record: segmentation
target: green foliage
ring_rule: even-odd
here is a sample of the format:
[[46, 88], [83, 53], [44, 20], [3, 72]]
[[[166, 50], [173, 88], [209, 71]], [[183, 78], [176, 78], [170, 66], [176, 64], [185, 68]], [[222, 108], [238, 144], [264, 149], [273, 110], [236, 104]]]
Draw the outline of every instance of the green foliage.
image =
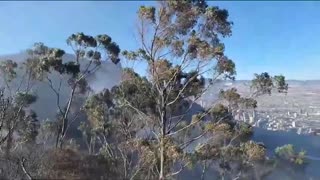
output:
[[255, 74], [255, 79], [252, 80], [252, 83], [251, 88], [255, 90], [256, 93], [260, 95], [261, 94], [271, 94], [271, 91], [273, 86], [272, 77], [267, 73], [266, 72], [259, 74]]
[[276, 87], [279, 93], [287, 93], [288, 89], [288, 85], [285, 80], [285, 76], [281, 75], [277, 76], [274, 76], [275, 84]]
[[[188, 165], [195, 167], [199, 162], [206, 161], [216, 162], [220, 170], [229, 171], [228, 164], [235, 163], [250, 165], [265, 160], [266, 150], [262, 145], [240, 138], [244, 136], [249, 137], [254, 131], [250, 125], [234, 121], [232, 115], [237, 111], [257, 108], [257, 100], [241, 97], [235, 88], [219, 92], [223, 102], [210, 108], [193, 114], [190, 123], [189, 111], [206, 89], [205, 76], [212, 75], [212, 79], [226, 78], [234, 80], [236, 74], [235, 63], [224, 54], [226, 48], [219, 38], [231, 36], [232, 23], [229, 19], [228, 11], [215, 6], [210, 6], [203, 0], [171, 1], [160, 1], [158, 6], [154, 7], [141, 6], [138, 11], [139, 23], [139, 33], [141, 48], [131, 51], [125, 50], [121, 53], [126, 59], [144, 61], [148, 67], [146, 77], [142, 77], [132, 69], [124, 68], [120, 84], [112, 88], [89, 96], [84, 103], [77, 104], [79, 92], [83, 94], [90, 89], [86, 77], [97, 69], [106, 58], [116, 64], [119, 62], [120, 49], [110, 36], [103, 34], [94, 37], [80, 32], [68, 36], [67, 43], [74, 51], [75, 58], [67, 62], [63, 61], [64, 50], [45, 46], [43, 43], [36, 43], [29, 51], [30, 57], [24, 65], [34, 81], [48, 78], [48, 73], [57, 72], [63, 77], [68, 77], [68, 83], [72, 90], [67, 107], [60, 109], [57, 120], [42, 123], [41, 131], [57, 133], [56, 142], [68, 136], [66, 132], [68, 128], [73, 128], [68, 120], [79, 116], [68, 112], [70, 108], [81, 107], [79, 113], [82, 120], [78, 128], [81, 132], [90, 153], [96, 156], [86, 155], [68, 148], [49, 152], [50, 166], [45, 166], [48, 170], [46, 178], [63, 178], [68, 179], [90, 178], [150, 179], [168, 179], [178, 166]], [[12, 130], [19, 133], [22, 141], [34, 143], [38, 134], [37, 117], [35, 113], [27, 113], [26, 107], [36, 101], [37, 97], [27, 92], [18, 92], [13, 99], [1, 99], [0, 114], [5, 128], [10, 129], [12, 125], [16, 125]], [[255, 74], [252, 87], [257, 95], [269, 94], [275, 86], [279, 92], [286, 92], [288, 88], [284, 76], [271, 77], [268, 73]], [[0, 70], [10, 80], [16, 77], [17, 64], [9, 60], [0, 64]], [[281, 156], [288, 157], [294, 156], [293, 162], [303, 164], [305, 152], [294, 153], [290, 148], [286, 150], [280, 149], [276, 150]], [[185, 148], [195, 142], [199, 144], [190, 151]], [[234, 170], [243, 172], [240, 165]], [[205, 136], [207, 141], [196, 141]], [[282, 151], [289, 151], [287, 155]], [[159, 170], [164, 172], [161, 176]], [[227, 106], [221, 104], [227, 102]]]
[[251, 98], [240, 98], [239, 101], [240, 106], [244, 109], [253, 109], [257, 108], [257, 101], [255, 99]]
[[239, 93], [238, 93], [236, 88], [230, 88], [232, 89], [225, 90], [221, 90], [219, 95], [221, 99], [222, 99], [226, 100], [231, 108], [235, 109], [239, 108], [244, 109], [253, 109], [257, 107], [257, 101], [251, 98], [245, 98], [241, 97]]
[[257, 96], [265, 94], [271, 94], [273, 88], [277, 88], [275, 89], [280, 93], [287, 93], [288, 88], [288, 84], [286, 83], [285, 78], [283, 75], [275, 76], [274, 77], [270, 76], [267, 72], [266, 72], [259, 74], [255, 74], [255, 78], [252, 81], [251, 87], [254, 91], [254, 95]]
[[155, 113], [156, 109], [156, 104], [155, 93], [150, 82], [145, 78], [141, 77], [131, 69], [124, 69], [123, 72], [122, 83], [118, 86], [111, 89], [112, 93], [117, 100], [121, 105], [124, 105], [129, 103], [131, 106], [135, 107], [144, 112], [150, 112], [151, 114]]
[[221, 104], [218, 104], [216, 105], [209, 110], [209, 114], [211, 118], [214, 122], [219, 121], [220, 121], [230, 118], [230, 114], [228, 110], [228, 108]]
[[231, 108], [237, 108], [239, 105], [240, 97], [241, 97], [239, 93], [238, 93], [236, 88], [230, 88], [232, 89], [225, 90], [221, 90], [219, 94], [219, 97], [222, 99], [226, 100]]
[[155, 7], [149, 7], [141, 6], [139, 10], [139, 14], [140, 18], [143, 18], [151, 22], [155, 23]]
[[28, 143], [32, 142], [32, 143], [36, 142], [36, 137], [38, 136], [39, 132], [39, 127], [40, 129], [39, 122], [39, 121], [35, 112], [33, 111], [31, 111], [26, 117], [26, 119], [18, 126], [20, 126], [18, 130], [18, 131], [22, 137], [22, 142], [26, 142]]
[[[39, 130], [37, 115], [31, 110], [26, 108], [27, 106], [36, 101], [36, 96], [23, 92], [17, 94], [17, 96], [9, 97], [4, 96], [4, 89], [0, 93], [0, 125], [1, 123], [0, 129], [1, 133], [0, 138], [0, 146], [5, 146], [5, 150], [8, 155], [12, 150], [14, 143], [34, 143]], [[17, 133], [18, 137], [17, 136], [13, 142], [13, 133]]]
[[[155, 7], [151, 7], [141, 6], [138, 13], [140, 20], [142, 24], [146, 23], [140, 30], [142, 34], [145, 33], [145, 29], [149, 29], [152, 31], [150, 34], [154, 33], [153, 39], [148, 39], [149, 36], [145, 35], [146, 38], [142, 41], [150, 40], [151, 46], [149, 47], [144, 45], [143, 48], [136, 51], [123, 51], [123, 55], [127, 57], [130, 60], [138, 59], [148, 61], [152, 67], [154, 62], [164, 59], [173, 59], [170, 57], [183, 58], [183, 62], [187, 62], [191, 60], [207, 61], [209, 62], [216, 58], [217, 60], [217, 70], [219, 74], [224, 74], [229, 78], [233, 78], [235, 74], [235, 65], [231, 60], [224, 56], [224, 46], [219, 40], [219, 35], [222, 35], [223, 37], [231, 35], [231, 30], [232, 22], [228, 21], [228, 12], [217, 7], [208, 7], [207, 2], [198, 0], [196, 1], [164, 1], [159, 3], [159, 6]], [[162, 54], [166, 49], [170, 52]]]
[[226, 78], [234, 80], [235, 78], [236, 73], [235, 68], [235, 63], [231, 60], [226, 57], [227, 56], [222, 56], [222, 57], [218, 59], [217, 67], [216, 68], [218, 73], [220, 74], [224, 74]]
[[76, 44], [77, 45], [87, 47], [97, 47], [97, 42], [94, 38], [94, 37], [89, 35], [85, 35], [85, 34], [81, 32], [79, 33], [73, 34], [68, 37], [67, 42], [68, 45]]
[[232, 128], [229, 124], [225, 123], [207, 123], [205, 127], [205, 129], [208, 133], [209, 132], [216, 134], [220, 134], [226, 137], [231, 137], [232, 135]]
[[150, 57], [145, 50], [140, 48], [140, 50], [139, 48], [136, 52], [134, 51], [128, 51], [126, 50], [122, 51], [122, 54], [126, 59], [131, 60], [145, 60], [150, 61]]
[[29, 93], [27, 92], [19, 92], [16, 94], [15, 101], [19, 106], [24, 106], [24, 107], [29, 105], [33, 103], [37, 100], [37, 96]]
[[[200, 72], [192, 71], [191, 72], [182, 74], [181, 77], [181, 83], [183, 88], [185, 85], [184, 96], [185, 97], [193, 96], [195, 97], [199, 94], [204, 87], [205, 85], [205, 80], [203, 76], [198, 73]], [[184, 78], [184, 82], [183, 80]]]
[[214, 160], [218, 158], [221, 153], [221, 149], [217, 148], [219, 147], [212, 146], [208, 144], [197, 144], [199, 145], [195, 148], [195, 152], [192, 156], [193, 158], [191, 159], [195, 162], [198, 162], [200, 160]]
[[[105, 34], [98, 35], [95, 37], [80, 32], [80, 33], [73, 34], [67, 38], [67, 44], [76, 50], [76, 55], [81, 58], [87, 57], [88, 58], [98, 64], [100, 63], [102, 59], [101, 52], [96, 50], [99, 49], [103, 52], [105, 52], [108, 54], [108, 58], [114, 63], [117, 64], [119, 61], [118, 55], [119, 57], [120, 50], [119, 46], [114, 42], [113, 42], [111, 37]], [[81, 48], [76, 48], [79, 47]], [[78, 59], [77, 62], [79, 61]]]
[[225, 90], [221, 90], [219, 96], [220, 94], [220, 97], [226, 100], [231, 103], [234, 102], [238, 101], [240, 98], [240, 94], [237, 93], [237, 89], [235, 88], [230, 88], [232, 89]]
[[5, 79], [9, 82], [13, 80], [15, 78], [17, 74], [16, 73], [17, 63], [12, 60], [4, 60], [6, 61], [1, 61], [0, 64], [1, 75], [5, 77]]
[[240, 132], [239, 133], [246, 136], [251, 136], [253, 133], [253, 127], [251, 125], [244, 123], [240, 123], [239, 127], [240, 126], [239, 130], [240, 128]]
[[91, 96], [86, 102], [84, 106], [85, 109], [88, 117], [88, 119], [91, 125], [94, 130], [105, 129], [110, 120], [108, 117], [109, 117], [109, 109], [110, 109], [112, 105], [112, 101], [110, 92], [107, 90], [104, 91], [98, 94]]
[[84, 106], [85, 109], [88, 117], [89, 122], [90, 122], [92, 127], [96, 130], [102, 129], [106, 130], [107, 124], [109, 123], [110, 119], [108, 118], [110, 114], [110, 109], [113, 105], [111, 94], [109, 90], [105, 90], [97, 94], [96, 94], [87, 99], [87, 100]]
[[240, 149], [244, 152], [244, 154], [249, 161], [255, 161], [264, 160], [266, 156], [266, 149], [262, 146], [252, 141], [250, 141], [248, 142], [243, 143], [240, 145]]
[[52, 70], [56, 71], [62, 74], [63, 73], [65, 72], [65, 69], [63, 65], [62, 58], [65, 53], [63, 50], [55, 48], [50, 48], [46, 46], [42, 43], [35, 43], [33, 47], [30, 49], [28, 49], [28, 54], [32, 57], [27, 60], [26, 65], [28, 69], [32, 72], [34, 78], [41, 80], [43, 79], [44, 75]]
[[306, 153], [306, 151], [304, 151], [296, 152], [293, 145], [292, 144], [288, 144], [280, 147], [277, 147], [275, 150], [276, 155], [280, 158], [287, 161], [291, 162], [298, 165], [302, 165], [302, 164], [306, 163], [305, 157]]
[[80, 65], [79, 65], [74, 62], [68, 62], [63, 65], [66, 73], [69, 74], [73, 74], [71, 75], [76, 76], [80, 71]]
[[[80, 70], [81, 68], [79, 62], [80, 60], [85, 59], [96, 64], [97, 66], [101, 64], [102, 58], [102, 53], [106, 53], [109, 59], [116, 64], [119, 62], [119, 57], [120, 49], [118, 45], [112, 41], [111, 37], [107, 35], [99, 35], [95, 37], [81, 33], [76, 33], [69, 36], [67, 40], [67, 44], [72, 47], [75, 52], [76, 57], [75, 60], [68, 62], [63, 62], [63, 57], [65, 53], [63, 50], [56, 48], [51, 48], [46, 46], [42, 43], [35, 43], [33, 47], [27, 51], [31, 57], [28, 59], [26, 64], [29, 69], [32, 70], [33, 77], [42, 80], [43, 76], [47, 73], [52, 71], [56, 71], [62, 74], [71, 74], [74, 78], [81, 73]], [[85, 68], [87, 72], [89, 67], [89, 66]]]
[[[184, 1], [161, 1], [157, 7], [149, 7], [141, 6], [138, 12], [140, 22], [138, 31], [142, 47], [134, 51], [123, 51], [121, 54], [129, 60], [137, 60], [146, 62], [148, 66], [148, 74], [147, 78], [141, 78], [133, 71], [128, 69], [124, 70], [123, 81], [120, 86], [113, 88], [112, 93], [115, 94], [115, 98], [122, 105], [126, 105], [140, 115], [142, 120], [146, 121], [147, 128], [155, 129], [155, 134], [164, 139], [169, 138], [167, 131], [171, 131], [187, 128], [177, 135], [177, 141], [181, 135], [185, 139], [191, 138], [192, 133], [188, 130], [199, 124], [204, 123], [202, 120], [206, 118], [206, 113], [210, 114], [213, 119], [212, 123], [221, 119], [231, 119], [227, 108], [222, 106], [211, 109], [207, 112], [197, 114], [193, 116], [190, 124], [185, 123], [183, 116], [173, 128], [169, 126], [177, 122], [171, 122], [170, 117], [175, 116], [179, 117], [188, 106], [193, 103], [188, 102], [188, 98], [196, 98], [204, 92], [205, 88], [205, 80], [203, 76], [205, 73], [214, 76], [222, 76], [233, 80], [236, 73], [234, 62], [224, 55], [225, 48], [219, 38], [231, 35], [231, 28], [232, 22], [228, 21], [228, 12], [217, 7], [208, 7], [207, 3], [202, 0]], [[172, 165], [169, 160], [172, 156], [172, 160], [178, 157], [181, 164], [185, 159], [176, 151], [170, 151], [178, 144], [173, 140], [174, 145], [169, 147], [163, 152], [159, 152], [159, 147], [155, 152], [159, 155], [158, 164], [160, 169], [161, 156], [164, 157], [170, 156], [163, 163], [167, 165], [162, 170], [170, 172]], [[232, 135], [232, 127], [227, 123], [220, 123], [212, 125], [212, 129], [209, 124], [204, 129], [207, 131], [217, 132], [222, 134]], [[156, 146], [163, 148], [163, 144], [157, 142]], [[182, 140], [181, 144], [185, 144], [187, 140]]]
[[300, 151], [298, 154], [296, 160], [295, 158], [295, 163], [299, 165], [301, 165], [307, 162], [305, 160], [306, 151]]
[[206, 160], [216, 160], [220, 158], [226, 162], [224, 163], [239, 162], [245, 164], [249, 162], [253, 162], [262, 161], [265, 159], [266, 155], [266, 149], [262, 146], [252, 141], [242, 143], [238, 146], [229, 146], [221, 147], [214, 145], [206, 144], [200, 145], [196, 147], [196, 151], [197, 159]]

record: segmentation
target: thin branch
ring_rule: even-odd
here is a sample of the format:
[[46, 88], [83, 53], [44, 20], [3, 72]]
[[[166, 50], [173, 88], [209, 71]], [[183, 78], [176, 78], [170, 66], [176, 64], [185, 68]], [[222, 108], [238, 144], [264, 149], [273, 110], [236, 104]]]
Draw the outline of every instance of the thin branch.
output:
[[28, 171], [26, 170], [25, 166], [24, 162], [25, 164], [26, 159], [24, 158], [23, 157], [21, 161], [20, 159], [20, 165], [22, 169], [28, 180], [32, 180], [33, 179]]
[[16, 91], [19, 92], [20, 89], [22, 85], [27, 74], [27, 69], [25, 73], [24, 74], [22, 78], [21, 76], [21, 80], [18, 87]]
[[[209, 111], [208, 111], [205, 113], [201, 116], [200, 116], [198, 120], [193, 122], [186, 126], [176, 131], [169, 134], [168, 134], [169, 136], [172, 135], [176, 134], [192, 126], [201, 121], [202, 121], [202, 117], [203, 118], [211, 112]], [[227, 117], [231, 115], [228, 114], [218, 120], [216, 123], [219, 123]]]
[[196, 121], [192, 122], [188, 125], [176, 131], [169, 134], [167, 135], [170, 136], [176, 134], [194, 125], [197, 123], [198, 123], [203, 120], [201, 119], [203, 118], [210, 112], [208, 112], [204, 114]]
[[184, 168], [188, 166], [191, 162], [187, 162], [184, 166], [181, 166], [179, 170], [175, 172], [171, 173], [165, 177], [167, 178], [171, 176], [173, 176], [179, 174]]
[[142, 115], [149, 119], [149, 116], [147, 115], [143, 112], [137, 108], [132, 105], [131, 104], [130, 102], [125, 99], [123, 100], [125, 101], [127, 106], [128, 106], [134, 110], [141, 115]]
[[[82, 110], [81, 108], [80, 111], [78, 111], [74, 118], [73, 118], [67, 126], [66, 131], [67, 132], [70, 127], [77, 119]], [[64, 138], [66, 134], [62, 137], [63, 138]]]
[[52, 84], [51, 78], [50, 80], [48, 76], [45, 78], [48, 80], [49, 84], [49, 86], [55, 94], [56, 96], [56, 104], [58, 108], [61, 115], [63, 114], [62, 107], [61, 109], [60, 102], [60, 92], [62, 81], [61, 77], [60, 80], [58, 91], [53, 87], [53, 82]]
[[181, 144], [178, 146], [181, 146], [182, 150], [183, 149], [187, 147], [193, 142], [199, 139], [204, 136], [207, 132], [204, 132], [199, 135], [193, 138], [188, 141]]

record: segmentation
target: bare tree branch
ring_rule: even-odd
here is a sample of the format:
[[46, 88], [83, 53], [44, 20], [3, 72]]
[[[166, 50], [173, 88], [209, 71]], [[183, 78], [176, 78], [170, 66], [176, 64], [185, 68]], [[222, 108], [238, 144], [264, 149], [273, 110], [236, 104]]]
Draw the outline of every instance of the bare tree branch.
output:
[[25, 163], [26, 159], [24, 158], [23, 157], [21, 161], [20, 159], [20, 165], [22, 169], [28, 180], [32, 180], [33, 179], [30, 174], [26, 169], [25, 167]]

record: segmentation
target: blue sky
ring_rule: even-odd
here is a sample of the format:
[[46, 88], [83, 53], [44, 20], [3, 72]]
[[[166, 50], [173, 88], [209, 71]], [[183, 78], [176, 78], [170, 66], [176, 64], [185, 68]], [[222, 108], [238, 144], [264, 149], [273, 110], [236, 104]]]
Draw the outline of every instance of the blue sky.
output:
[[[273, 74], [283, 74], [289, 79], [320, 79], [320, 2], [232, 2], [228, 1], [220, 2], [216, 1], [210, 3], [227, 9], [234, 24], [232, 37], [224, 39], [226, 47], [226, 54], [235, 61], [237, 68], [237, 79], [252, 79], [254, 72], [269, 72]], [[92, 35], [104, 33], [109, 35], [120, 45], [121, 49], [133, 49], [137, 47], [132, 30], [136, 19], [136, 11], [140, 5], [150, 5], [154, 2], [129, 1], [111, 2], [82, 2], [0, 2], [0, 54], [7, 54], [19, 52], [29, 47], [35, 42], [42, 42], [51, 47], [58, 47], [68, 50], [65, 41], [70, 34], [77, 32], [82, 32]]]

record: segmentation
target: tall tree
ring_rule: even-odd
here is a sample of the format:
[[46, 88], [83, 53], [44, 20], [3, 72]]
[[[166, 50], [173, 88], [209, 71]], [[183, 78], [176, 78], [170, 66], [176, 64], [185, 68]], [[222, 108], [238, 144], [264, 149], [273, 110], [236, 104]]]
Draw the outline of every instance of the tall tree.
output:
[[[232, 22], [228, 20], [228, 12], [215, 6], [209, 7], [205, 1], [201, 0], [199, 1], [160, 1], [156, 7], [140, 7], [138, 14], [139, 18], [138, 28], [139, 40], [141, 48], [136, 51], [124, 51], [123, 54], [130, 60], [139, 60], [148, 63], [148, 79], [152, 85], [152, 90], [155, 94], [156, 108], [156, 112], [151, 115], [157, 125], [154, 132], [158, 140], [158, 150], [157, 154], [159, 157], [159, 179], [164, 179], [179, 172], [172, 172], [168, 166], [169, 162], [168, 151], [167, 147], [172, 143], [173, 147], [177, 146], [174, 139], [175, 135], [181, 135], [186, 133], [204, 119], [205, 115], [200, 115], [198, 119], [181, 128], [178, 128], [181, 123], [185, 121], [185, 115], [200, 96], [207, 90], [203, 76], [206, 75], [214, 79], [221, 77], [233, 79], [235, 74], [235, 63], [224, 55], [224, 46], [220, 39], [222, 37], [227, 37], [231, 35], [231, 30]], [[188, 107], [184, 112], [177, 114], [173, 111], [187, 98], [191, 98]], [[180, 115], [177, 121], [171, 118], [176, 115]], [[195, 137], [190, 137], [185, 142], [192, 140]], [[134, 107], [140, 111], [139, 107]]]
[[[243, 98], [234, 91], [223, 96], [229, 101], [229, 108], [225, 109], [223, 105], [217, 106], [214, 101], [210, 108], [196, 114], [188, 121], [188, 114], [197, 101], [217, 79], [225, 78], [233, 80], [236, 74], [234, 62], [224, 54], [224, 45], [220, 39], [231, 35], [232, 22], [228, 18], [228, 11], [215, 6], [209, 6], [204, 0], [174, 1], [168, 1], [160, 1], [156, 7], [141, 6], [138, 12], [138, 35], [141, 48], [135, 51], [123, 51], [123, 55], [129, 60], [142, 61], [148, 65], [147, 80], [150, 84], [151, 98], [155, 104], [155, 111], [146, 111], [133, 100], [123, 95], [123, 100], [129, 108], [144, 116], [144, 121], [151, 120], [145, 128], [149, 128], [157, 141], [152, 141], [151, 149], [155, 152], [154, 156], [158, 159], [156, 166], [159, 179], [168, 178], [181, 172], [192, 160], [193, 155], [186, 153], [186, 149], [195, 141], [206, 136], [209, 140], [202, 143], [199, 147], [212, 147], [212, 136], [216, 137], [217, 132], [222, 132], [223, 136], [220, 146], [227, 148], [219, 148], [215, 156], [228, 157], [228, 148], [231, 147], [241, 151], [245, 160], [260, 159], [264, 154], [264, 150], [259, 149], [259, 145], [245, 144], [241, 145], [235, 142], [244, 133], [246, 134], [248, 126], [235, 125], [232, 116], [232, 105], [241, 108], [256, 108], [257, 102], [251, 98]], [[264, 73], [262, 78], [258, 77], [253, 81], [254, 87], [258, 87], [257, 92], [266, 93], [273, 86], [271, 78]], [[282, 86], [281, 90], [285, 89], [284, 78], [277, 77], [277, 85]], [[259, 157], [255, 158], [248, 157], [248, 151], [257, 151]], [[211, 78], [210, 85], [205, 84], [205, 76]], [[234, 97], [227, 97], [233, 93]], [[237, 144], [240, 146], [232, 146]]]
[[[27, 108], [37, 100], [37, 96], [30, 91], [32, 86], [30, 85], [30, 81], [26, 80], [30, 77], [27, 73], [25, 79], [17, 79], [17, 68], [25, 68], [24, 64], [19, 65], [12, 60], [4, 60], [0, 62], [0, 68], [1, 80], [4, 84], [4, 87], [0, 91], [0, 130], [1, 134], [0, 145], [6, 143], [6, 148], [7, 155], [10, 151], [14, 141], [19, 142], [15, 144], [17, 144], [32, 141], [34, 141], [37, 134], [37, 115], [31, 110]], [[19, 139], [12, 139], [15, 132], [19, 137]]]
[[[33, 48], [29, 50], [30, 57], [28, 60], [28, 64], [32, 67], [34, 78], [46, 81], [55, 94], [57, 99], [56, 103], [59, 111], [58, 117], [59, 117], [56, 146], [61, 148], [70, 123], [69, 119], [73, 119], [73, 122], [78, 116], [70, 117], [70, 111], [73, 104], [76, 93], [85, 93], [88, 88], [86, 78], [93, 73], [98, 70], [103, 60], [109, 60], [115, 63], [119, 62], [118, 56], [120, 52], [119, 46], [107, 35], [98, 35], [95, 37], [81, 33], [76, 33], [67, 38], [67, 44], [71, 47], [74, 52], [74, 59], [67, 62], [62, 59], [66, 51], [55, 48], [50, 48], [41, 43], [36, 43]], [[69, 84], [71, 90], [66, 105], [62, 107], [60, 100], [61, 96], [60, 91], [63, 79], [67, 79], [67, 84]], [[60, 78], [60, 84], [56, 87], [54, 86], [50, 77], [50, 72], [56, 72], [61, 75], [68, 75]]]

